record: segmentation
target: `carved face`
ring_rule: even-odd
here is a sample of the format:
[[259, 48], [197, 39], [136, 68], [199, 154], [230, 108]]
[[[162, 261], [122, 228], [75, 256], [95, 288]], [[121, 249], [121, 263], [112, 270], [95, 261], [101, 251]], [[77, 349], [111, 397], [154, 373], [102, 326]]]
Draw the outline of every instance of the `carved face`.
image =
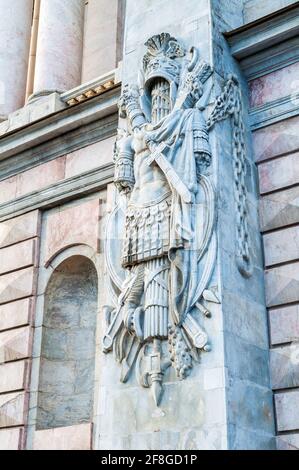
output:
[[153, 82], [151, 90], [151, 118], [152, 124], [156, 124], [162, 119], [170, 113], [171, 109], [170, 90], [170, 86], [169, 82], [165, 79], [161, 77], [157, 77]]

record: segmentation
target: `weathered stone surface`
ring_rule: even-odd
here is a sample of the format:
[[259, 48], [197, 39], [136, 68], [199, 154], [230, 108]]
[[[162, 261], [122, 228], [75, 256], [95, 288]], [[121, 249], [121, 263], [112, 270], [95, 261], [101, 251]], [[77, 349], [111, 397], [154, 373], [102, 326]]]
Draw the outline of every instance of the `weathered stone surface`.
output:
[[273, 397], [271, 390], [268, 388], [257, 385], [252, 382], [235, 379], [231, 379], [230, 382], [230, 386], [227, 395], [227, 417], [228, 423], [235, 425], [243, 429], [251, 430], [254, 422], [254, 431], [265, 433], [269, 433], [269, 439], [271, 435], [271, 427], [274, 434]]
[[39, 430], [34, 433], [34, 450], [91, 450], [91, 432], [92, 426], [90, 422], [85, 424], [76, 425], [65, 427], [59, 427], [52, 429]]
[[270, 230], [293, 224], [298, 223], [299, 221], [299, 186], [291, 188], [263, 196], [260, 200], [260, 223], [262, 231]]
[[32, 14], [32, 0], [25, 2], [21, 0], [17, 0], [14, 2], [1, 2], [1, 17], [0, 21], [1, 41], [3, 48], [0, 59], [0, 92], [1, 96], [0, 101], [0, 116], [2, 117], [24, 105], [26, 82], [28, 59], [29, 55], [30, 37]]
[[222, 289], [222, 303], [224, 304], [231, 305], [230, 310], [230, 314], [226, 316], [224, 327], [225, 331], [237, 336], [253, 346], [264, 349], [268, 349], [267, 330], [267, 321], [266, 310], [263, 304], [259, 303], [248, 298], [236, 291], [231, 292], [226, 289]]
[[[88, 81], [109, 71], [115, 68], [118, 59], [121, 46], [118, 42], [121, 36], [119, 29], [122, 23], [121, 18], [118, 14], [119, 3], [115, 0], [91, 0], [88, 5], [84, 34], [83, 58], [82, 63], [82, 82]], [[105, 15], [102, 14], [105, 10]]]
[[299, 117], [297, 116], [279, 122], [258, 130], [253, 133], [253, 144], [255, 159], [258, 162], [277, 156], [297, 151], [299, 148], [299, 137], [298, 133]]
[[115, 136], [102, 140], [96, 143], [66, 155], [65, 177], [68, 178], [81, 174], [89, 170], [93, 169], [112, 162], [113, 151], [113, 147], [115, 140]]
[[285, 434], [281, 435], [276, 438], [277, 444], [277, 450], [299, 450], [299, 433], [297, 434]]
[[65, 157], [63, 156], [47, 162], [10, 178], [0, 182], [0, 204], [32, 192], [51, 185], [63, 179], [64, 179], [65, 167]]
[[45, 294], [43, 333], [41, 345], [38, 391], [37, 428], [42, 429], [60, 426], [67, 426], [91, 421], [93, 405], [94, 383], [95, 336], [97, 305], [97, 274], [93, 264], [86, 258], [82, 256], [73, 256], [60, 264], [52, 275]]
[[7, 202], [16, 198], [17, 186], [17, 181], [16, 177], [12, 177], [4, 180], [0, 181], [0, 204], [6, 203]]
[[24, 414], [26, 402], [27, 397], [25, 393], [11, 393], [0, 395], [0, 428], [20, 425], [24, 424]]
[[299, 263], [297, 262], [266, 270], [265, 273], [266, 302], [268, 307], [272, 306], [276, 306], [298, 301], [299, 299]]
[[228, 447], [231, 450], [276, 450], [275, 439], [273, 435], [260, 432], [256, 430], [250, 430], [247, 428], [242, 428], [241, 426], [228, 424], [228, 438], [229, 442]]
[[0, 136], [10, 132], [14, 131], [31, 123], [37, 120], [41, 119], [62, 109], [66, 106], [60, 98], [60, 94], [55, 92], [47, 96], [45, 96], [34, 102], [30, 102], [30, 106], [25, 106], [10, 114], [8, 120], [0, 124]]
[[5, 248], [0, 248], [0, 274], [2, 274], [23, 268], [30, 266], [37, 266], [38, 262], [38, 245], [36, 239], [30, 239]]
[[31, 328], [28, 326], [22, 328], [18, 328], [14, 330], [10, 330], [0, 333], [0, 363], [12, 361], [24, 358], [29, 357], [30, 353], [31, 343], [31, 334], [30, 336]]
[[244, 3], [244, 22], [247, 23], [257, 20], [257, 19], [270, 14], [278, 10], [296, 2], [295, 0], [273, 0], [269, 1], [251, 0], [246, 0], [242, 3]]
[[284, 392], [275, 394], [275, 401], [277, 420], [277, 427], [278, 431], [282, 431], [299, 430], [299, 390], [293, 390], [295, 391]]
[[225, 344], [225, 353], [229, 371], [229, 377], [236, 378], [243, 380], [254, 382], [265, 387], [269, 386], [268, 365], [269, 358], [268, 351], [260, 348], [245, 341], [234, 333], [232, 334], [227, 332], [227, 340]]
[[45, 254], [43, 257], [43, 262], [47, 261], [61, 250], [69, 246], [79, 244], [87, 244], [96, 251], [98, 246], [98, 222], [100, 205], [98, 199], [88, 201], [78, 204], [65, 209], [53, 212], [48, 215], [46, 222], [46, 236]]
[[[150, 393], [141, 394], [137, 387], [125, 387], [115, 390], [111, 389], [107, 390], [105, 413], [99, 421], [99, 433], [105, 435], [132, 436], [138, 433], [150, 433], [156, 430], [164, 431], [179, 431], [183, 429], [201, 429], [205, 424], [208, 426], [225, 424], [225, 401], [224, 388], [214, 388], [204, 394], [198, 383], [191, 380], [166, 384], [164, 390], [163, 401], [158, 409], [152, 401]], [[138, 399], [139, 407], [134, 406]]]
[[40, 92], [46, 90], [55, 90], [62, 91], [67, 90], [79, 85], [81, 76], [82, 50], [84, 18], [84, 3], [80, 0], [66, 0], [62, 2], [55, 0], [45, 0], [41, 2], [39, 20], [38, 34], [36, 52], [36, 60], [34, 80], [34, 93]]
[[0, 450], [17, 450], [20, 448], [20, 444], [22, 437], [23, 432], [23, 428], [12, 428], [10, 429], [0, 430]]
[[265, 258], [265, 266], [268, 267], [272, 265], [299, 259], [299, 226], [295, 226], [276, 231], [268, 234], [264, 234], [263, 238]]
[[271, 342], [273, 345], [295, 341], [299, 341], [299, 305], [292, 305], [281, 308], [275, 309], [271, 309], [269, 312], [269, 318], [271, 337]]
[[30, 267], [18, 271], [6, 274], [0, 276], [0, 304], [20, 299], [20, 298], [27, 297], [34, 295], [36, 288], [35, 282], [36, 272], [36, 268]]
[[12, 328], [21, 326], [26, 325], [31, 322], [33, 311], [34, 303], [33, 298], [27, 298], [15, 302], [7, 303], [9, 304], [0, 305], [0, 331]]
[[272, 385], [273, 389], [278, 389], [295, 387], [299, 386], [299, 342], [294, 342], [293, 344], [273, 349], [270, 352], [270, 365], [271, 371]]
[[40, 220], [39, 211], [32, 211], [32, 212], [0, 223], [0, 248], [14, 244], [39, 235], [40, 225]]
[[298, 82], [299, 62], [295, 63], [266, 75], [264, 75], [249, 82], [250, 104], [251, 107], [256, 107], [285, 96], [298, 93]]
[[159, 431], [158, 429], [153, 432], [142, 432], [124, 436], [113, 435], [109, 436], [101, 433], [99, 440], [99, 450], [142, 450], [146, 449], [153, 450], [195, 450], [225, 450], [227, 445], [226, 426], [215, 426], [212, 428], [208, 426], [204, 427], [190, 429], [186, 427], [179, 431], [172, 429]]
[[21, 361], [13, 362], [4, 364], [0, 364], [0, 375], [1, 379], [0, 384], [0, 393], [4, 393], [7, 392], [24, 389], [27, 385], [27, 381], [28, 363], [25, 359]]
[[299, 179], [299, 167], [298, 163], [299, 153], [296, 153], [281, 157], [271, 161], [260, 164], [258, 168], [259, 174], [259, 178], [260, 190], [261, 194], [284, 188], [298, 183]]
[[23, 195], [51, 185], [63, 179], [65, 171], [65, 157], [61, 157], [50, 161], [33, 168], [22, 173], [17, 176], [17, 189], [16, 196], [19, 197]]

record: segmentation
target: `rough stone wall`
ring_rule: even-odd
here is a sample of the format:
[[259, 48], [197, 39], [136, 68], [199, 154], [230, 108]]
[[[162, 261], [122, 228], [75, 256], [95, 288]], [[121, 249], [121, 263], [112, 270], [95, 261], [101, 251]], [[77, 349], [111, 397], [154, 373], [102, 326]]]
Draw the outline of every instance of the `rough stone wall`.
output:
[[95, 335], [97, 304], [97, 277], [96, 270], [88, 259], [81, 256], [73, 256], [58, 266], [53, 273], [47, 286], [45, 298], [38, 394], [38, 405], [36, 429], [45, 429], [72, 425], [91, 421], [93, 408], [94, 369], [95, 357]]
[[[299, 427], [299, 351], [298, 347], [299, 333], [298, 325], [299, 317], [298, 303], [299, 299], [299, 211], [298, 207], [299, 187], [299, 177], [298, 152], [299, 148], [298, 129], [299, 121], [297, 116], [261, 128], [254, 132], [254, 149], [259, 175], [260, 203], [260, 224], [263, 235], [265, 270], [266, 304], [268, 308], [271, 350], [271, 375], [275, 401], [278, 438], [278, 448], [283, 449], [299, 448], [299, 434], [295, 432]], [[295, 92], [298, 81], [298, 62], [287, 67], [261, 77], [250, 82], [251, 106], [271, 105], [274, 101]]]

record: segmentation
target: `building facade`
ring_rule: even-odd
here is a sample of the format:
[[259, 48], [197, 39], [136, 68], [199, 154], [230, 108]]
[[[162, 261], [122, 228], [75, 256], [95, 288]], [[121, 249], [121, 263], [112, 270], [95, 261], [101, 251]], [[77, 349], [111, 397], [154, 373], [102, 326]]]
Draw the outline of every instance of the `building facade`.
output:
[[299, 449], [299, 442], [299, 107], [299, 3], [285, 0], [21, 0], [0, 1], [0, 449]]

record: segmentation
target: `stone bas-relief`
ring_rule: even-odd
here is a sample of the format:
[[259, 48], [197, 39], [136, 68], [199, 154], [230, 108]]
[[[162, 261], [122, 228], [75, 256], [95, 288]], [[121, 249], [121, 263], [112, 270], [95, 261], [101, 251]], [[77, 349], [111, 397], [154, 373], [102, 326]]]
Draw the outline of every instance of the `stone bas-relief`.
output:
[[[108, 220], [105, 251], [110, 280], [110, 302], [105, 308], [108, 328], [103, 340], [104, 352], [114, 351], [116, 359], [121, 365], [121, 381], [126, 382], [134, 365], [140, 386], [151, 388], [156, 406], [161, 403], [163, 376], [168, 367], [174, 366], [178, 379], [186, 379], [194, 363], [199, 361], [201, 352], [209, 352], [210, 346], [204, 325], [210, 315], [209, 302], [219, 303], [216, 287], [209, 285], [214, 268], [216, 255], [215, 214], [215, 194], [209, 169], [212, 156], [209, 140], [209, 131], [216, 122], [231, 116], [234, 125], [233, 154], [238, 164], [237, 177], [244, 168], [244, 150], [240, 97], [236, 78], [229, 77], [222, 95], [218, 98], [210, 116], [206, 121], [205, 112], [212, 86], [212, 68], [200, 58], [199, 52], [194, 46], [187, 52], [181, 43], [167, 33], [161, 33], [150, 38], [146, 43], [147, 50], [138, 79], [138, 85], [125, 85], [119, 105], [121, 117], [126, 119], [127, 128], [119, 130], [115, 148], [115, 184], [119, 193], [119, 203]], [[248, 246], [242, 252], [242, 241], [236, 255], [249, 265]], [[238, 220], [244, 235], [245, 203], [243, 199], [242, 213]], [[120, 241], [120, 233], [124, 239]]]

